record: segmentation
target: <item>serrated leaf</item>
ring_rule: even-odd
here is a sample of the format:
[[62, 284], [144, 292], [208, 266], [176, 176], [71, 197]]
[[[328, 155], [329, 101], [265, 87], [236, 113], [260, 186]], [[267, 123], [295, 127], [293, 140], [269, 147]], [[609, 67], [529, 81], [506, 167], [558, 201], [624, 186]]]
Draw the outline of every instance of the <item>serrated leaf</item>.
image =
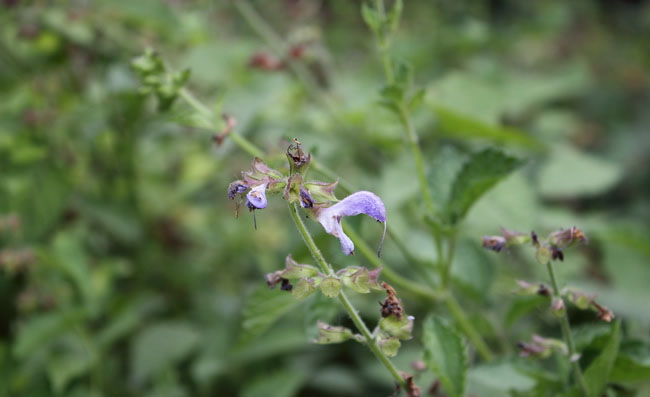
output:
[[239, 338], [238, 345], [243, 346], [259, 336], [263, 333], [283, 315], [296, 306], [300, 301], [295, 299], [292, 294], [285, 291], [275, 290], [271, 290], [265, 285], [260, 285], [248, 298], [243, 309], [243, 313], [242, 332]]
[[446, 213], [452, 223], [456, 223], [463, 218], [474, 203], [487, 191], [521, 165], [522, 161], [512, 157], [508, 156], [497, 150], [491, 149], [487, 149], [473, 155], [465, 164], [459, 173], [453, 185], [447, 206]]
[[459, 335], [454, 329], [443, 323], [439, 317], [432, 315], [425, 320], [423, 327], [423, 333], [422, 340], [424, 348], [424, 360], [429, 369], [433, 371], [442, 384], [445, 391], [452, 397], [462, 397], [464, 392], [467, 368], [468, 367], [465, 347]]
[[586, 370], [584, 374], [584, 379], [587, 385], [589, 397], [594, 397], [599, 396], [605, 387], [608, 381], [618, 354], [620, 341], [620, 320], [617, 320], [613, 326], [608, 340], [600, 355], [594, 360]]

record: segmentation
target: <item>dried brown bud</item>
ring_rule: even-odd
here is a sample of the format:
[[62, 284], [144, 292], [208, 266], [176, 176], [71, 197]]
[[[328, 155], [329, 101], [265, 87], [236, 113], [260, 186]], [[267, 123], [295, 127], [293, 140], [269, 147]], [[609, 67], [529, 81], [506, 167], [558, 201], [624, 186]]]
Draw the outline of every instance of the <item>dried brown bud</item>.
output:
[[595, 308], [597, 311], [598, 317], [603, 321], [607, 322], [611, 322], [614, 318], [615, 316], [613, 312], [608, 308], [601, 305], [594, 301], [593, 300], [592, 304]]
[[390, 285], [385, 282], [382, 282], [382, 287], [386, 290], [387, 296], [384, 302], [380, 303], [381, 307], [381, 314], [384, 318], [389, 316], [392, 314], [400, 320], [402, 319], [403, 315], [403, 309], [399, 300], [396, 295], [395, 291]]

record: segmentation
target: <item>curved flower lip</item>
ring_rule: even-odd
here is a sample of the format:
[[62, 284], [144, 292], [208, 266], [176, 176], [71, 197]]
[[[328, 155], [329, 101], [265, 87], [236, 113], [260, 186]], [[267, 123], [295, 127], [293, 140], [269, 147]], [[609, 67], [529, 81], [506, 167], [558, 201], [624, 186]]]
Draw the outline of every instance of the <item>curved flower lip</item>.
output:
[[267, 207], [266, 190], [268, 183], [264, 183], [259, 185], [252, 188], [246, 196], [247, 198], [247, 205], [250, 210], [259, 209], [263, 209]]
[[360, 191], [350, 195], [336, 204], [330, 207], [317, 209], [316, 217], [327, 233], [336, 237], [340, 240], [342, 252], [346, 255], [352, 255], [354, 252], [354, 244], [350, 239], [343, 231], [341, 223], [342, 216], [353, 216], [361, 214], [365, 214], [385, 224], [386, 220], [386, 212], [384, 204], [380, 198], [372, 192], [364, 191]]

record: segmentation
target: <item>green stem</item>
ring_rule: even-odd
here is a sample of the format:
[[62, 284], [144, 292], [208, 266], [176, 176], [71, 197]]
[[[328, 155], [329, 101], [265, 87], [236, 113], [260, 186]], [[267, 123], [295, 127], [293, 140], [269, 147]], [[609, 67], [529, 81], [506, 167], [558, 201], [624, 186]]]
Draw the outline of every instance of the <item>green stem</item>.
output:
[[402, 288], [421, 298], [431, 301], [435, 301], [440, 299], [440, 296], [428, 288], [403, 277], [384, 264], [384, 263], [381, 259], [377, 257], [376, 251], [370, 248], [355, 230], [344, 224], [343, 226], [344, 232], [348, 235], [355, 245], [355, 249], [363, 255], [370, 263], [374, 268], [382, 267], [382, 276], [391, 282], [394, 286]]
[[[576, 353], [576, 349], [571, 332], [568, 314], [565, 310], [560, 318], [562, 332], [568, 347], [570, 360], [572, 360]], [[578, 361], [572, 361], [572, 365], [574, 369], [576, 380], [585, 396], [588, 395], [588, 389], [585, 381]], [[551, 280], [554, 296], [562, 299], [553, 266], [551, 261], [547, 261], [547, 269]]]
[[474, 346], [481, 357], [486, 361], [490, 361], [494, 358], [491, 351], [484, 341], [482, 337], [466, 316], [462, 308], [452, 295], [448, 294], [445, 299], [445, 303], [450, 313], [458, 325]]
[[[375, 355], [391, 374], [397, 383], [403, 387], [407, 387], [405, 381], [400, 374], [398, 370], [390, 360], [381, 350], [376, 340], [344, 292], [340, 290], [339, 299], [350, 317], [359, 331], [363, 335], [368, 346]], [[330, 275], [335, 274], [332, 268], [327, 262], [307, 229], [298, 212], [298, 208], [296, 204], [289, 204], [289, 210], [293, 220], [312, 256], [324, 273]]]
[[331, 108], [332, 104], [322, 93], [317, 83], [308, 70], [302, 63], [294, 61], [291, 57], [287, 57], [288, 48], [283, 39], [246, 0], [235, 0], [232, 3], [249, 26], [260, 37], [270, 46], [277, 56], [283, 57], [292, 71], [305, 87], [307, 91], [315, 100], [323, 102]]
[[448, 288], [451, 280], [451, 270], [455, 253], [456, 243], [456, 236], [453, 231], [448, 237], [447, 257], [444, 262], [444, 266], [441, 270], [444, 272], [443, 277], [443, 288]]
[[436, 214], [436, 209], [428, 184], [422, 153], [419, 144], [419, 138], [411, 120], [411, 118], [405, 104], [400, 105], [400, 119], [406, 131], [409, 145], [412, 153], [416, 168], [417, 175], [424, 204], [427, 211], [432, 216]]

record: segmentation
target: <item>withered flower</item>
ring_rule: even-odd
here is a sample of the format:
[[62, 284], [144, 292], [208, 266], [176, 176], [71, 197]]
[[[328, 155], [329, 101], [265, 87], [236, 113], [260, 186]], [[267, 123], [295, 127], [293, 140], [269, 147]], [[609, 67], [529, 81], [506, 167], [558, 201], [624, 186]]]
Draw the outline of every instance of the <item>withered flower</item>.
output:
[[499, 253], [505, 247], [507, 242], [506, 238], [499, 236], [483, 236], [482, 239], [482, 247], [493, 250]]

